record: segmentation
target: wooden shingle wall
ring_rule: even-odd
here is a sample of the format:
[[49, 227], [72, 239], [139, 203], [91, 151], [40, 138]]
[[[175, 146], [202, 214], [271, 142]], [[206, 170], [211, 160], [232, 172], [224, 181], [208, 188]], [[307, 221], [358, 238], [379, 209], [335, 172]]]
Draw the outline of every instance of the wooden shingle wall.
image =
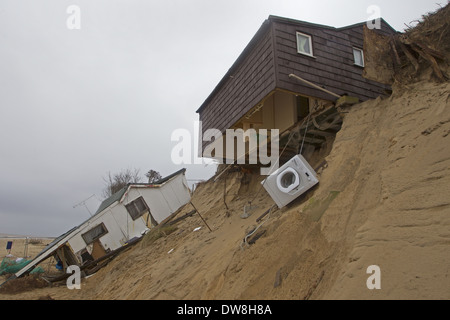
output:
[[207, 129], [212, 128], [222, 131], [230, 127], [242, 117], [271, 91], [275, 89], [275, 76], [274, 59], [272, 41], [273, 41], [270, 27], [262, 36], [260, 40], [239, 65], [231, 69], [231, 73], [223, 79], [219, 89], [211, 98], [209, 102], [205, 103], [200, 112], [200, 119], [203, 123], [203, 132]]
[[[389, 87], [369, 80], [362, 77], [363, 68], [354, 64], [353, 47], [363, 49], [363, 25], [359, 24], [352, 27], [340, 29], [316, 26], [309, 24], [292, 24], [276, 19], [273, 23], [273, 30], [275, 41], [275, 59], [277, 74], [277, 87], [309, 96], [330, 100], [335, 100], [333, 96], [299, 82], [288, 77], [292, 73], [339, 95], [345, 94], [357, 97], [362, 101], [378, 97]], [[313, 58], [297, 52], [296, 41], [296, 31], [312, 36]]]
[[[353, 47], [363, 49], [363, 23], [339, 29], [293, 20], [271, 16], [266, 20], [235, 63], [199, 109], [203, 133], [208, 129], [217, 129], [223, 132], [232, 126], [269, 94], [276, 89], [287, 90], [294, 93], [334, 101], [336, 98], [320, 90], [316, 89], [289, 77], [291, 73], [295, 74], [303, 78], [339, 95], [345, 94], [357, 97], [362, 101], [375, 98], [382, 94], [389, 87], [362, 77], [363, 68], [354, 64]], [[313, 58], [297, 52], [296, 31], [312, 36]], [[381, 34], [394, 34], [394, 30], [381, 19]]]

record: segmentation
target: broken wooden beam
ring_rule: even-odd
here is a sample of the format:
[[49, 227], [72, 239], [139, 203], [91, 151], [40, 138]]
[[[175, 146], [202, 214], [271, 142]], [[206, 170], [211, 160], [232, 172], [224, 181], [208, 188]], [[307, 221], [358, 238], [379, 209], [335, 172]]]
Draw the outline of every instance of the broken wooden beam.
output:
[[341, 96], [336, 102], [336, 107], [346, 106], [350, 106], [359, 103], [359, 98], [351, 96]]
[[294, 74], [289, 74], [290, 79], [291, 78], [294, 78], [307, 84], [315, 88], [331, 95], [337, 98], [340, 98], [341, 96], [335, 93], [321, 87]]
[[419, 46], [412, 42], [411, 47], [414, 51], [415, 51], [427, 61], [431, 64], [433, 70], [435, 75], [437, 76], [440, 81], [444, 82], [445, 78], [434, 57], [425, 50], [421, 49]]
[[[264, 212], [261, 216], [256, 219], [256, 222], [259, 222], [260, 221], [268, 214], [277, 206], [275, 205], [273, 205], [273, 206]], [[276, 208], [275, 210], [277, 210]]]
[[325, 142], [325, 139], [314, 138], [310, 137], [307, 135], [302, 139], [306, 142], [305, 143], [317, 145], [320, 145]]
[[337, 134], [336, 133], [335, 131], [325, 130], [319, 130], [313, 129], [308, 131], [308, 134], [312, 134], [318, 136], [329, 137], [333, 137]]
[[192, 202], [191, 200], [190, 203], [192, 206], [196, 211], [202, 220], [209, 230], [211, 233], [212, 231], [212, 230], [207, 223], [200, 213], [197, 209]]
[[266, 233], [266, 230], [262, 230], [251, 237], [250, 238], [247, 242], [249, 245], [255, 244], [254, 243]]
[[173, 225], [189, 217], [193, 216], [196, 212], [196, 210], [193, 210], [188, 213], [182, 216], [166, 223], [169, 225]]
[[419, 69], [419, 64], [417, 60], [411, 52], [402, 41], [398, 41], [399, 45], [401, 49], [404, 53], [407, 58], [414, 67], [414, 68], [416, 72], [417, 73]]

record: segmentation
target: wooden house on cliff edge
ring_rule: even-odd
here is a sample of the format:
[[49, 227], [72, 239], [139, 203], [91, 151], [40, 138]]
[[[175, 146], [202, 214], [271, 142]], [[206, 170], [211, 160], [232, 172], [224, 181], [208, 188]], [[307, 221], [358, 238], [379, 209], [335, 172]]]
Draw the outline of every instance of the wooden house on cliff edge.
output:
[[[364, 68], [363, 27], [366, 27], [366, 22], [340, 28], [321, 25], [274, 16], [268, 17], [229, 70], [197, 111], [202, 124], [200, 156], [216, 158], [223, 161], [229, 159], [222, 144], [225, 140], [215, 140], [208, 134], [207, 129], [216, 129], [225, 135], [226, 129], [280, 129], [280, 149], [284, 148], [287, 141], [281, 137], [294, 130], [305, 129], [305, 119], [311, 115], [309, 130], [303, 140], [310, 150], [319, 148], [328, 137], [334, 136], [341, 126], [342, 120], [336, 107], [336, 102], [340, 96], [350, 96], [359, 101], [376, 98], [390, 90], [388, 85], [365, 79], [362, 75]], [[390, 35], [397, 32], [380, 17], [380, 27], [377, 32], [384, 35]], [[216, 152], [223, 149], [223, 154]]]

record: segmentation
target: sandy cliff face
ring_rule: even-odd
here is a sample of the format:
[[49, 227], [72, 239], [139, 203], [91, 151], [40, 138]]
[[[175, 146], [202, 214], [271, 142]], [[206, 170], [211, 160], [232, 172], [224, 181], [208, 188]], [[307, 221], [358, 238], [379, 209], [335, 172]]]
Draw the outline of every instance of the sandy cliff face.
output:
[[[295, 204], [267, 223], [267, 235], [250, 249], [237, 252], [223, 276], [223, 285], [216, 298], [269, 299], [396, 299], [449, 298], [450, 275], [449, 271], [450, 221], [450, 84], [439, 85], [423, 82], [403, 91], [399, 88], [391, 98], [366, 102], [349, 109], [342, 129], [337, 136], [331, 154], [327, 157], [328, 167], [320, 174], [320, 185], [306, 202]], [[372, 265], [380, 266], [381, 273], [381, 290], [368, 290], [366, 283], [368, 277], [367, 268]]]
[[[343, 167], [348, 160], [353, 161], [354, 166], [342, 176], [351, 179], [341, 194], [342, 200], [347, 197], [349, 203], [334, 212], [330, 210], [324, 218], [322, 228], [329, 238], [338, 230], [346, 230], [349, 248], [341, 263], [340, 270], [335, 282], [322, 297], [329, 298], [405, 298], [409, 299], [434, 298], [449, 298], [448, 288], [450, 284], [449, 272], [450, 224], [450, 96], [450, 87], [448, 83], [437, 85], [427, 82], [417, 84], [405, 91], [395, 93], [389, 100], [368, 102], [354, 109], [348, 114], [344, 128], [337, 139], [329, 162], [339, 161]], [[381, 290], [370, 291], [365, 284], [367, 277], [366, 270], [369, 265], [378, 265], [381, 270]], [[323, 181], [330, 175], [329, 182], [339, 177], [331, 171], [324, 172]], [[333, 228], [332, 215], [338, 224], [345, 222], [341, 227]]]
[[[89, 279], [82, 280], [82, 290], [70, 291], [66, 287], [38, 289], [14, 296], [2, 295], [2, 298], [35, 298], [48, 295], [56, 299], [450, 299], [450, 273], [450, 83], [421, 82], [406, 88], [395, 88], [391, 98], [370, 101], [348, 108], [342, 130], [338, 133], [331, 152], [326, 158], [328, 165], [320, 171], [318, 187], [286, 208], [274, 212], [267, 216], [258, 230], [265, 233], [253, 244], [247, 247], [241, 241], [249, 231], [260, 224], [255, 220], [274, 203], [259, 183], [262, 177], [241, 172], [229, 173], [216, 182], [210, 181], [198, 187], [192, 200], [214, 232], [209, 231], [197, 214], [176, 224], [177, 230], [152, 242], [146, 240], [120, 255]], [[365, 272], [370, 265], [378, 265], [381, 272], [381, 290], [368, 290], [366, 283], [370, 275]], [[249, 218], [240, 218], [250, 198], [254, 207]], [[224, 188], [228, 211], [223, 200]], [[187, 207], [180, 215], [192, 209]]]

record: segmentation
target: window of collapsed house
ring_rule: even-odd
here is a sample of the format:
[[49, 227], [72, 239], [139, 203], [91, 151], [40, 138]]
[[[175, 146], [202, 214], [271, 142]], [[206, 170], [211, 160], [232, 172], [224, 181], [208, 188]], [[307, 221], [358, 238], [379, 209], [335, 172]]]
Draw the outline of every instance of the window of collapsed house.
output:
[[87, 232], [83, 234], [82, 235], [83, 240], [85, 241], [88, 246], [90, 244], [104, 235], [108, 233], [108, 231], [103, 223], [102, 223], [91, 229]]
[[125, 206], [132, 219], [135, 220], [137, 219], [146, 213], [150, 211], [145, 201], [142, 197], [140, 197]]
[[313, 57], [312, 38], [310, 35], [309, 35], [299, 32], [296, 33], [297, 39], [297, 52], [306, 55]]
[[354, 46], [353, 50], [354, 62], [355, 65], [362, 67], [364, 67], [364, 53], [362, 49], [356, 48]]

